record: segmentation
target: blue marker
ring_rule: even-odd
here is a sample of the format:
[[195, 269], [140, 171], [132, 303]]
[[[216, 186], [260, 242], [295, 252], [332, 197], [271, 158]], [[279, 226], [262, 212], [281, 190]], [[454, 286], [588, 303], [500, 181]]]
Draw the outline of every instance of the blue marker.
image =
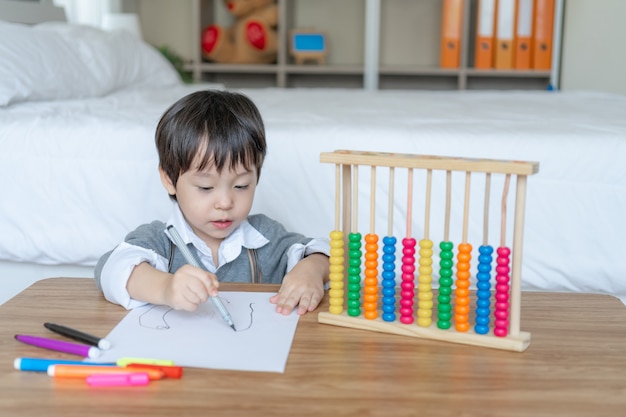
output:
[[114, 366], [114, 363], [93, 363], [74, 360], [46, 359], [34, 358], [16, 358], [14, 361], [14, 365], [15, 369], [24, 371], [47, 372], [48, 366], [57, 364], [70, 365], [97, 365], [101, 366], [105, 365], [110, 366]]

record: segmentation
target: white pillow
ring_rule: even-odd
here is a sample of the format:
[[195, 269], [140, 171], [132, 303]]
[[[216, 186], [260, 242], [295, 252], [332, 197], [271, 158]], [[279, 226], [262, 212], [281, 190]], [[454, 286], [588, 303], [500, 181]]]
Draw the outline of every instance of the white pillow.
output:
[[181, 83], [178, 73], [156, 49], [130, 34], [122, 31], [108, 32], [93, 27], [63, 23], [48, 23], [32, 26], [4, 22], [0, 22], [0, 102], [0, 106], [20, 101], [70, 99], [102, 96], [116, 90], [131, 86], [167, 86]]

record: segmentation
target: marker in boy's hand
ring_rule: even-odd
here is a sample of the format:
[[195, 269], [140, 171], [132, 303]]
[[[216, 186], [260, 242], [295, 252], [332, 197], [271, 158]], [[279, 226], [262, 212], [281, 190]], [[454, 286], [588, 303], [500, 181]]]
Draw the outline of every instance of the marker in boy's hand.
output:
[[[159, 158], [159, 173], [161, 181], [173, 204], [172, 216], [166, 223], [158, 221], [142, 225], [128, 234], [121, 244], [101, 257], [95, 269], [96, 282], [106, 298], [127, 308], [132, 308], [149, 303], [167, 305], [176, 309], [193, 310], [216, 294], [220, 282], [255, 282], [281, 284], [280, 292], [270, 299], [279, 314], [289, 314], [297, 307], [298, 315], [314, 310], [322, 300], [329, 271], [329, 243], [327, 238], [314, 239], [288, 231], [278, 222], [263, 214], [250, 214], [266, 151], [264, 124], [257, 108], [250, 99], [239, 93], [224, 91], [198, 91], [182, 98], [165, 111], [157, 126], [155, 140]], [[183, 245], [206, 271], [186, 264], [187, 260], [165, 232], [166, 227], [173, 227], [179, 232]]]

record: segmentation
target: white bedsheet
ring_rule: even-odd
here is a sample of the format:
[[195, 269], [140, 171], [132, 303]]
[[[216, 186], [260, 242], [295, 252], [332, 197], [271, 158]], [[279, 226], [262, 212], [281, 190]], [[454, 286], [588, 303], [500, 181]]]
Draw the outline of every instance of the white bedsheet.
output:
[[[522, 273], [524, 289], [594, 292], [626, 297], [626, 258], [623, 254], [626, 225], [622, 216], [626, 208], [626, 96], [592, 93], [507, 92], [454, 92], [244, 89], [259, 106], [266, 124], [269, 149], [253, 211], [261, 211], [283, 222], [287, 228], [313, 236], [326, 236], [334, 226], [334, 167], [319, 162], [319, 152], [346, 149], [539, 161], [540, 173], [529, 177]], [[157, 175], [157, 158], [153, 143], [154, 129], [161, 114], [172, 102], [201, 86], [175, 86], [154, 90], [124, 90], [99, 99], [16, 104], [0, 110], [0, 177], [4, 186], [0, 213], [0, 259], [49, 265], [64, 264], [93, 266], [100, 255], [121, 241], [126, 233], [142, 223], [169, 215], [170, 203]], [[406, 194], [401, 177], [397, 181], [394, 233], [402, 235], [405, 229]], [[369, 172], [361, 174], [359, 222], [367, 225], [369, 213]], [[386, 195], [383, 172], [376, 210], [376, 223], [380, 234], [386, 234]], [[460, 240], [458, 211], [462, 209], [462, 179], [454, 182], [453, 240]], [[435, 241], [440, 237], [442, 204], [435, 192], [431, 232]], [[414, 237], [423, 231], [421, 191], [415, 191]], [[481, 178], [472, 179], [472, 214], [481, 210]], [[481, 217], [470, 224], [470, 240], [480, 245]], [[490, 235], [498, 236], [499, 231], [491, 226]], [[494, 190], [501, 185], [494, 179]]]

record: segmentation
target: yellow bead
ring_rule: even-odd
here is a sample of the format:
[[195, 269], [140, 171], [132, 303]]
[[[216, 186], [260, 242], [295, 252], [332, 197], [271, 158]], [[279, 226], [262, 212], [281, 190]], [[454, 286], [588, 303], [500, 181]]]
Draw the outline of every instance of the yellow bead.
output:
[[343, 240], [331, 240], [330, 243], [330, 247], [333, 248], [341, 248], [345, 245], [344, 244]]
[[420, 301], [419, 305], [418, 316], [420, 311], [428, 312], [427, 316], [430, 317], [432, 314], [433, 302], [431, 301]]
[[343, 306], [343, 298], [330, 298], [329, 300], [329, 304], [332, 306]]
[[344, 287], [344, 281], [342, 280], [333, 280], [335, 281], [330, 281], [329, 286], [333, 289], [343, 289]]
[[329, 259], [330, 264], [333, 265], [343, 265], [344, 263], [344, 258], [342, 257], [332, 257], [332, 255]]
[[335, 306], [331, 305], [329, 308], [329, 313], [338, 315], [342, 313], [343, 311], [343, 306]]
[[428, 266], [432, 265], [432, 258], [420, 258], [419, 260], [419, 264], [422, 266]]
[[343, 238], [343, 232], [339, 231], [332, 231], [329, 236], [331, 240], [342, 240]]
[[339, 273], [343, 272], [344, 268], [344, 266], [343, 265], [335, 264], [334, 265], [330, 265], [330, 269], [329, 267], [330, 273]]
[[422, 275], [426, 275], [430, 276], [432, 273], [432, 267], [428, 266], [420, 266], [418, 269], [419, 273]]
[[329, 278], [331, 282], [336, 281], [342, 281], [344, 276], [343, 273], [330, 273], [329, 276]]
[[428, 318], [429, 319], [418, 318], [417, 323], [420, 327], [429, 327], [432, 323], [432, 319]]
[[343, 298], [344, 294], [344, 293], [343, 289], [330, 289], [328, 292], [329, 296], [333, 298]]
[[419, 246], [422, 248], [432, 248], [433, 244], [432, 240], [424, 239], [423, 239], [419, 241]]

